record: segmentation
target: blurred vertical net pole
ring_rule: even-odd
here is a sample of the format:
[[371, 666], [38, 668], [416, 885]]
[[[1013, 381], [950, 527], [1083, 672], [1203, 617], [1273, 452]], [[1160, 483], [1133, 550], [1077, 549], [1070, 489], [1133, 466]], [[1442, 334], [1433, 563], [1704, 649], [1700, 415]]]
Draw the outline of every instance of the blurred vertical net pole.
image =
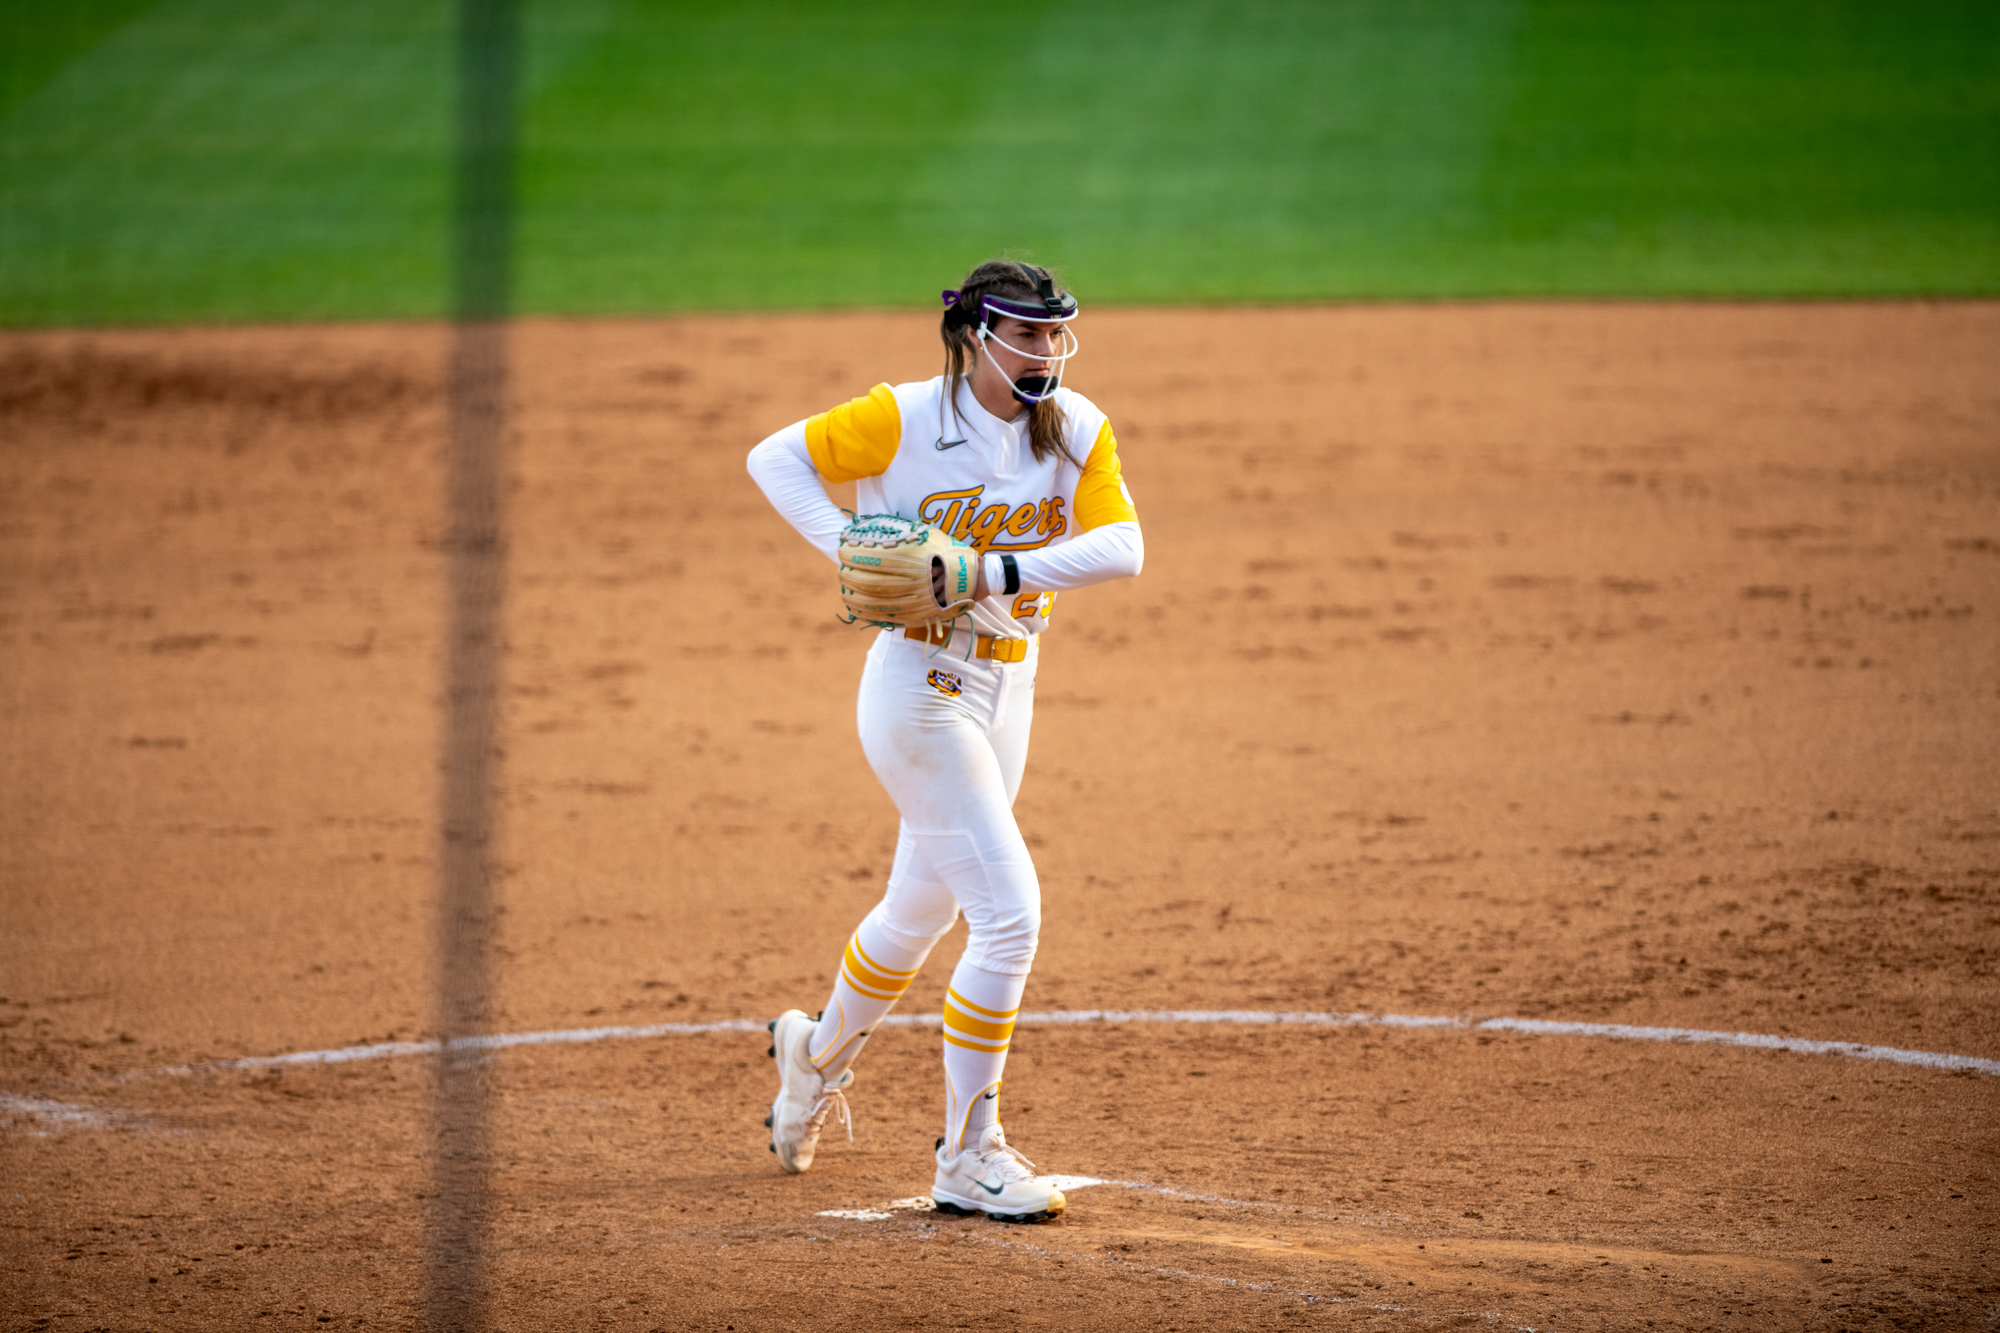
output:
[[438, 1016], [442, 1048], [437, 1065], [426, 1293], [428, 1328], [474, 1332], [489, 1326], [490, 1121], [483, 1052], [471, 1040], [484, 1030], [490, 1014], [490, 954], [497, 841], [498, 713], [506, 552], [503, 536], [505, 406], [520, 25], [519, 0], [457, 0], [458, 104], [452, 247], [454, 322], [448, 373], [446, 711], [442, 730], [438, 942]]

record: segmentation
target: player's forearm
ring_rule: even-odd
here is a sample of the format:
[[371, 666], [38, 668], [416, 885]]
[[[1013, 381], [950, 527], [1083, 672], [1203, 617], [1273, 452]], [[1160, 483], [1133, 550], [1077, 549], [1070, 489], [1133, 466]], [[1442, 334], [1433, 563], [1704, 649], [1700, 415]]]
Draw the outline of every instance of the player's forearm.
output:
[[[1014, 554], [1019, 574], [1018, 588], [1060, 592], [1141, 573], [1145, 549], [1139, 523], [1124, 521], [1097, 527], [1061, 545]], [[988, 591], [998, 592], [1006, 587], [1000, 555], [989, 552], [981, 563]]]
[[848, 519], [828, 497], [811, 458], [805, 439], [805, 424], [802, 420], [772, 435], [749, 451], [747, 469], [774, 507], [808, 542], [831, 560], [837, 560], [838, 536]]

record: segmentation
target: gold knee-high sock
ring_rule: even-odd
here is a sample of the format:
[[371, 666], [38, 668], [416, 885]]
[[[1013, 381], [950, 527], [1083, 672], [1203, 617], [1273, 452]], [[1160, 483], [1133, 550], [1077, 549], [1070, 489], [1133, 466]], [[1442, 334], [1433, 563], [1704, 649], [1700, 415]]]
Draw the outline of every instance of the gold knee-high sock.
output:
[[929, 950], [914, 956], [865, 920], [852, 936], [844, 952], [840, 972], [808, 1048], [809, 1057], [825, 1078], [836, 1079], [854, 1061], [874, 1026], [892, 1009], [914, 980]]

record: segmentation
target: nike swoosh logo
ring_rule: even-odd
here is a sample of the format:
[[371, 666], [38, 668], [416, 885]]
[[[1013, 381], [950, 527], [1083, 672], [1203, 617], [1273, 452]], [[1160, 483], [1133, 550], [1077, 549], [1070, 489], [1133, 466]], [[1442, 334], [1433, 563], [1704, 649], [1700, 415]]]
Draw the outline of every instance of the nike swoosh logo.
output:
[[997, 1096], [997, 1091], [993, 1092], [989, 1092], [984, 1095], [984, 1099], [989, 1100], [995, 1099]]
[[998, 1196], [1004, 1188], [1004, 1181], [1002, 1186], [988, 1186], [983, 1182], [975, 1179], [971, 1182], [981, 1188], [987, 1190], [991, 1195]]
[[944, 441], [941, 436], [933, 447], [939, 451], [944, 451], [967, 443], [967, 440], [963, 438], [951, 441]]

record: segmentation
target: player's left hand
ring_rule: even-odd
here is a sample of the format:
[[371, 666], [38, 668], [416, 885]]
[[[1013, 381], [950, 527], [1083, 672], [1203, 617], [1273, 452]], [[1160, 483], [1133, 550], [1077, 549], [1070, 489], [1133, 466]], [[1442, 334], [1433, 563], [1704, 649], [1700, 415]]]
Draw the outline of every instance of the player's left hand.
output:
[[[975, 558], [975, 576], [973, 594], [973, 601], [983, 600], [987, 594], [987, 580], [983, 556]], [[941, 603], [946, 597], [944, 566], [940, 564], [934, 564], [932, 574], [934, 595]]]
[[970, 608], [978, 594], [982, 562], [976, 550], [935, 527], [887, 514], [857, 517], [842, 530], [838, 548], [842, 598], [852, 619], [891, 627], [915, 627], [953, 620]]

